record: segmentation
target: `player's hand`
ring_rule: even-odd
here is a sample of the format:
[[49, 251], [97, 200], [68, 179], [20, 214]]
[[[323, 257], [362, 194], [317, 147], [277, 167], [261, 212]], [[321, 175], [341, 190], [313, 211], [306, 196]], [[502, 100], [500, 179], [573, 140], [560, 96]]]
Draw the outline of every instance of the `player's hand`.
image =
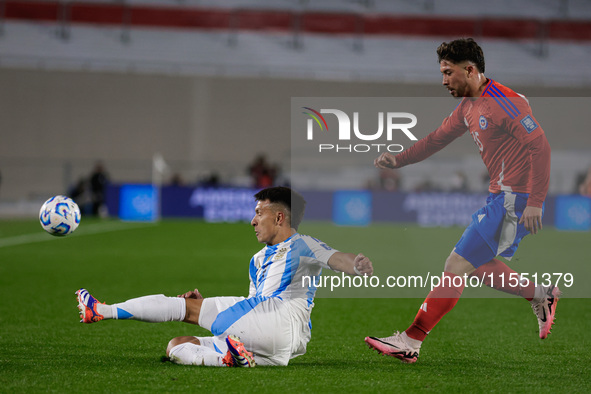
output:
[[524, 224], [525, 228], [532, 234], [537, 234], [538, 231], [542, 229], [542, 208], [539, 208], [531, 206], [527, 206], [524, 210], [521, 218], [518, 224]]
[[364, 275], [371, 276], [373, 273], [373, 268], [372, 263], [369, 258], [360, 253], [355, 257], [354, 262], [354, 266], [355, 272], [359, 274], [360, 275]]
[[388, 152], [384, 152], [378, 157], [374, 160], [374, 166], [380, 169], [388, 169], [386, 168], [392, 169], [396, 167], [396, 160], [395, 155], [392, 154]]
[[187, 292], [183, 294], [176, 296], [179, 298], [185, 298], [198, 299], [202, 299], [204, 298], [196, 288], [195, 290]]

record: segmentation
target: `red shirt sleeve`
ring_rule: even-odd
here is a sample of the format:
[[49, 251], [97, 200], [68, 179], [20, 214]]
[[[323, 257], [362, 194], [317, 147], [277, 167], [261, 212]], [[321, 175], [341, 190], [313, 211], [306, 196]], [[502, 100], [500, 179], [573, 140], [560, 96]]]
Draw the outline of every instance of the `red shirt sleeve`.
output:
[[413, 146], [396, 156], [396, 168], [419, 162], [427, 158], [442, 149], [454, 140], [465, 133], [469, 129], [465, 123], [462, 110], [464, 102], [463, 100], [450, 115], [442, 122], [441, 126], [424, 138], [416, 142]]
[[539, 137], [539, 135], [544, 134], [544, 132], [540, 125], [533, 115], [531, 108], [528, 101], [525, 97], [517, 96], [519, 97], [509, 97], [504, 99], [510, 101], [511, 106], [516, 110], [514, 117], [504, 117], [504, 127], [508, 130], [509, 134], [526, 144]]
[[531, 157], [531, 192], [528, 199], [527, 205], [530, 206], [541, 208], [548, 192], [549, 185], [551, 154], [550, 146], [544, 134], [543, 133], [528, 143], [528, 147]]
[[551, 150], [543, 129], [533, 115], [528, 100], [521, 96], [510, 98], [512, 105], [517, 111], [517, 115], [514, 119], [506, 118], [505, 127], [513, 137], [517, 139], [527, 146], [531, 159], [531, 169], [530, 180], [531, 190], [527, 205], [530, 206], [541, 208], [546, 197], [549, 186], [550, 164]]

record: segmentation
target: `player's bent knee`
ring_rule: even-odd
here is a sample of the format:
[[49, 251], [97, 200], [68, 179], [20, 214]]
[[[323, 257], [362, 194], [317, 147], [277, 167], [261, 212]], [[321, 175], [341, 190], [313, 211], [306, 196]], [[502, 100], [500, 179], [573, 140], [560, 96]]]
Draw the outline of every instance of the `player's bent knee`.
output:
[[446, 273], [447, 272], [452, 273], [458, 275], [470, 274], [476, 269], [473, 265], [464, 258], [458, 254], [453, 250], [446, 260], [444, 269]]
[[166, 355], [169, 356], [171, 351], [174, 347], [183, 343], [185, 343], [190, 342], [200, 346], [200, 342], [196, 337], [192, 336], [182, 336], [180, 337], [176, 337], [169, 341], [166, 351]]

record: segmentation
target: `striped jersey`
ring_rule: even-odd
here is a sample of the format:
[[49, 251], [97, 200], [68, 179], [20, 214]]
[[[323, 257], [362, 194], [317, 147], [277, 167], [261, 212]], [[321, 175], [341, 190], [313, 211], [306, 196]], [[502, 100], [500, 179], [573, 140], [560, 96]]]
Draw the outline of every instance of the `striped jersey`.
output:
[[[318, 283], [322, 268], [329, 268], [328, 261], [337, 250], [331, 248], [321, 241], [312, 237], [296, 233], [284, 241], [275, 245], [266, 246], [252, 257], [249, 268], [250, 284], [249, 298], [254, 297], [260, 297], [264, 298], [275, 297], [285, 300], [298, 298], [307, 300], [308, 306], [312, 304], [316, 289], [313, 283]], [[313, 279], [304, 281], [304, 276]]]
[[533, 115], [528, 101], [523, 95], [519, 94], [495, 81], [489, 79], [481, 97], [476, 99], [465, 97], [449, 116], [443, 121], [441, 126], [407, 150], [396, 156], [397, 168], [420, 161], [435, 153], [468, 131], [477, 146], [490, 178], [489, 191], [494, 194], [503, 191], [529, 194], [528, 205], [541, 207], [546, 196], [549, 184], [550, 162], [550, 149], [542, 128]]

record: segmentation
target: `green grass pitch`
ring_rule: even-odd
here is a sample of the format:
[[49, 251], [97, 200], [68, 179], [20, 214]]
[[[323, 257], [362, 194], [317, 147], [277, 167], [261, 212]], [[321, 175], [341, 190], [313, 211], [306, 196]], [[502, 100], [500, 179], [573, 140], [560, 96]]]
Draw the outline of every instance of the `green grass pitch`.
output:
[[[416, 298], [402, 298], [398, 289], [383, 289], [370, 298], [359, 289], [334, 294], [320, 288], [312, 316], [313, 328], [307, 354], [292, 360], [288, 367], [240, 369], [177, 366], [160, 360], [169, 339], [182, 335], [208, 335], [202, 328], [177, 322], [154, 324], [131, 321], [107, 321], [89, 325], [79, 324], [74, 291], [85, 286], [101, 301], [112, 303], [147, 294], [175, 295], [197, 287], [205, 296], [247, 295], [249, 258], [261, 247], [248, 224], [208, 224], [198, 221], [166, 221], [156, 224], [121, 223], [117, 221], [94, 221], [85, 219], [75, 234], [59, 240], [44, 233], [36, 221], [0, 221], [0, 392], [145, 392], [212, 392], [233, 391], [248, 392], [425, 391], [498, 392], [591, 392], [591, 303], [588, 297], [564, 297], [558, 304], [557, 323], [547, 341], [537, 338], [537, 323], [527, 301], [514, 298], [479, 298], [478, 289], [457, 304], [425, 341], [417, 364], [407, 365], [369, 350], [363, 342], [365, 335], [385, 336], [408, 327], [429, 289], [421, 290]], [[318, 237], [339, 250], [366, 253], [373, 261], [377, 275], [431, 271], [440, 274], [445, 258], [463, 230], [380, 224], [364, 228], [340, 228], [324, 223], [304, 223], [300, 232]], [[520, 271], [545, 262], [562, 271], [572, 269], [584, 295], [591, 253], [588, 233], [562, 233], [546, 227], [540, 234], [525, 240], [511, 266]]]

